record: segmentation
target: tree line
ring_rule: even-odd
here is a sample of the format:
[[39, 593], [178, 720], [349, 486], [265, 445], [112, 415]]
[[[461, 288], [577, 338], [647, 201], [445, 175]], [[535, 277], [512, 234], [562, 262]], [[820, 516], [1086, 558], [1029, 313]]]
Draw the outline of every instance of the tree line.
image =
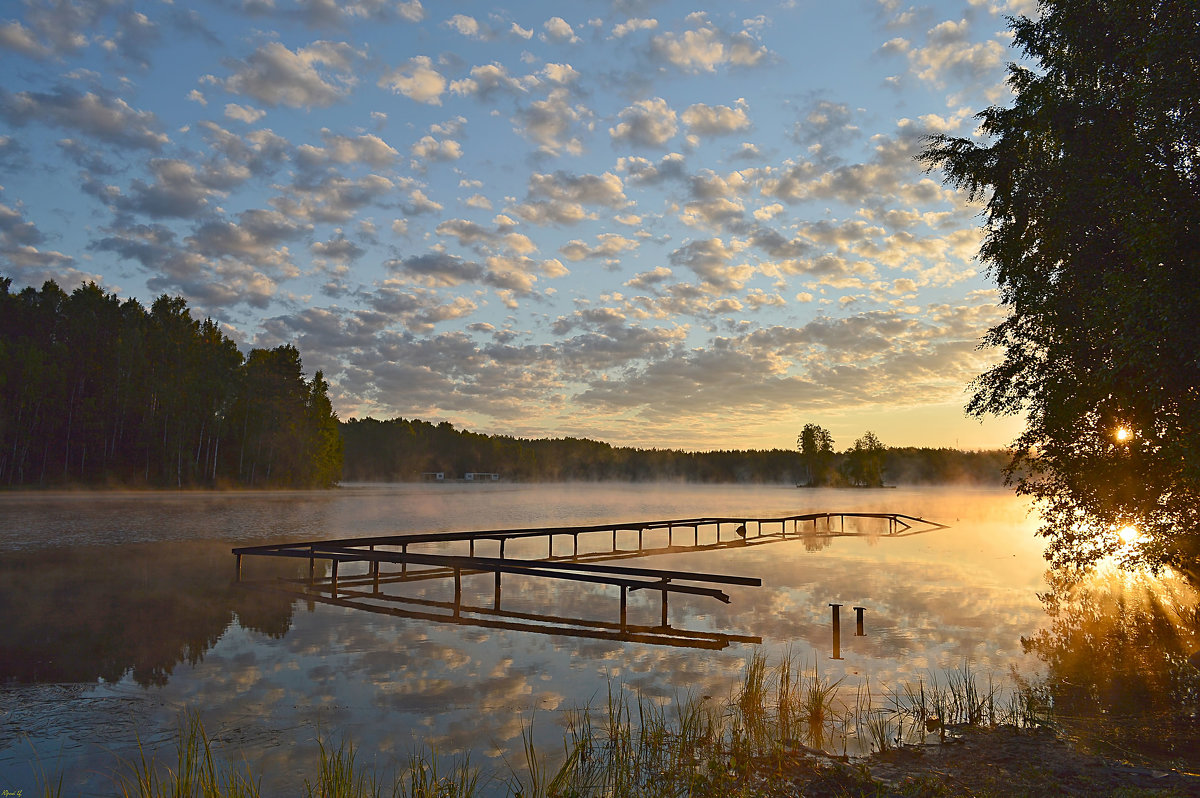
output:
[[164, 487], [216, 486], [321, 487], [337, 483], [342, 469], [342, 443], [322, 372], [306, 381], [299, 352], [292, 345], [253, 350], [245, 357], [212, 319], [194, 320], [183, 298], [160, 296], [148, 309], [134, 299], [123, 300], [90, 282], [67, 294], [52, 281], [13, 294], [9, 278], [0, 278], [0, 486], [96, 485]]
[[[424, 474], [442, 472], [446, 479], [462, 478], [469, 472], [499, 473], [505, 481], [625, 481], [664, 480], [719, 483], [809, 484], [813, 472], [802, 450], [723, 450], [703, 452], [622, 447], [584, 438], [526, 439], [456, 429], [452, 424], [395, 418], [381, 421], [370, 417], [339, 422], [346, 455], [343, 476], [345, 481], [415, 481]], [[968, 452], [930, 448], [887, 448], [874, 435], [859, 441], [870, 448], [853, 447], [842, 453], [834, 452], [829, 438], [828, 465], [831, 476], [815, 484], [829, 485], [931, 484], [958, 483], [997, 485], [1003, 482], [1002, 469], [1009, 455], [1003, 451]]]

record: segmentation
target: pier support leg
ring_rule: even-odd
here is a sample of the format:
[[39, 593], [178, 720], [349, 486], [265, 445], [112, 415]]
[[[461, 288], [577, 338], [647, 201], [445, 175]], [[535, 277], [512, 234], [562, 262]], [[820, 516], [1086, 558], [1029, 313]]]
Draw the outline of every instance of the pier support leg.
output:
[[506, 539], [502, 538], [500, 541], [499, 556], [500, 559], [505, 559], [505, 547]]
[[575, 533], [573, 536], [573, 557], [578, 557], [578, 542], [579, 534]]
[[236, 581], [241, 583], [242, 575], [242, 555], [237, 553], [236, 558]]
[[[402, 558], [402, 569], [401, 574], [402, 578], [406, 578], [407, 574], [407, 560]], [[402, 545], [402, 555], [407, 555], [407, 545]]]
[[461, 585], [461, 568], [454, 568], [454, 617], [460, 617], [461, 609], [462, 592]]
[[331, 561], [331, 595], [336, 597], [338, 590], [338, 574], [339, 562], [336, 558]]
[[553, 545], [554, 537], [552, 533], [548, 535], [548, 550], [547, 559], [553, 559]]
[[832, 659], [839, 660], [843, 658], [840, 655], [840, 610], [841, 604], [829, 603], [832, 611], [832, 648], [833, 650]]
[[864, 625], [864, 617], [865, 607], [857, 606], [854, 609], [856, 613], [856, 631], [855, 636], [865, 636]]
[[669, 626], [668, 621], [668, 591], [664, 589], [661, 592], [661, 627], [665, 629]]
[[627, 632], [627, 594], [628, 590], [627, 586], [623, 585], [621, 586], [620, 601], [620, 627], [622, 632]]

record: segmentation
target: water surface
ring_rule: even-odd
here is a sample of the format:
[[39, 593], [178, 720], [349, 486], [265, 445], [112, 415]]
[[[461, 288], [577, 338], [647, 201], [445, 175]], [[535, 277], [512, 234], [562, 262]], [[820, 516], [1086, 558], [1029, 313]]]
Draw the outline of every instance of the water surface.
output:
[[[328, 492], [193, 494], [0, 494], [0, 612], [8, 625], [0, 647], [0, 787], [33, 788], [36, 767], [64, 770], [68, 794], [110, 795], [114, 765], [137, 749], [169, 744], [180, 711], [197, 710], [223, 758], [250, 761], [267, 795], [292, 795], [312, 773], [317, 735], [348, 735], [360, 748], [359, 758], [387, 770], [428, 746], [444, 756], [467, 752], [486, 771], [506, 772], [529, 722], [547, 749], [560, 748], [564, 713], [586, 703], [603, 704], [610, 685], [647, 697], [727, 696], [755, 648], [774, 662], [788, 655], [853, 691], [867, 685], [876, 693], [966, 665], [997, 680], [1036, 679], [1062, 664], [1043, 602], [1050, 585], [1025, 502], [999, 489], [800, 490], [783, 487], [667, 485], [355, 485]], [[709, 651], [461, 626], [380, 615], [236, 585], [230, 546], [297, 540], [716, 516], [766, 517], [825, 512], [901, 512], [949, 524], [950, 528], [898, 539], [874, 536], [791, 540], [759, 546], [649, 557], [624, 564], [759, 577], [763, 587], [729, 587], [729, 605], [704, 597], [671, 597], [671, 623], [756, 636], [764, 642]], [[613, 587], [505, 577], [505, 603], [523, 610], [615, 618], [619, 596]], [[245, 565], [251, 581], [302, 575], [307, 562], [256, 560]], [[630, 600], [630, 622], [655, 624], [659, 611], [658, 597], [635, 592]], [[845, 604], [839, 660], [831, 658], [830, 603]], [[492, 594], [490, 576], [465, 580], [466, 598], [486, 602]], [[442, 580], [412, 587], [413, 596], [445, 601], [450, 587]], [[852, 606], [866, 606], [866, 636], [853, 636]], [[1044, 646], [1021, 645], [1049, 629]]]

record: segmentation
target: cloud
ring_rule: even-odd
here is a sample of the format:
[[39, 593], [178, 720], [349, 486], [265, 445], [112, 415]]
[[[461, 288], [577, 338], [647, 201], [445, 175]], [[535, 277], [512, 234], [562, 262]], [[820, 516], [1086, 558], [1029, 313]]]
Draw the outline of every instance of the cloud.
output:
[[449, 139], [439, 140], [430, 135], [426, 135], [412, 145], [410, 152], [416, 158], [422, 161], [437, 161], [444, 162], [456, 160], [462, 157], [461, 145], [456, 141]]
[[657, 28], [659, 22], [655, 19], [641, 18], [630, 18], [621, 23], [614, 25], [611, 35], [615, 38], [622, 38], [635, 32], [645, 30], [653, 30]]
[[441, 96], [447, 88], [447, 79], [434, 68], [432, 60], [428, 56], [420, 55], [412, 58], [404, 65], [387, 71], [379, 78], [378, 85], [382, 88], [387, 88], [398, 94], [401, 94], [415, 101], [433, 105], [441, 105]]
[[0, 25], [0, 47], [29, 57], [41, 59], [49, 57], [54, 54], [54, 50], [36, 39], [35, 34], [18, 21], [9, 21]]
[[102, 96], [92, 92], [82, 93], [66, 87], [59, 87], [50, 93], [30, 92], [11, 93], [0, 89], [0, 117], [13, 126], [20, 127], [35, 122], [68, 129], [119, 147], [157, 150], [168, 143], [168, 137], [159, 131], [160, 122], [153, 112], [135, 110], [122, 99]]
[[795, 123], [792, 132], [792, 138], [798, 143], [806, 145], [819, 144], [823, 150], [846, 144], [859, 134], [859, 128], [853, 124], [853, 115], [848, 105], [824, 100], [817, 100], [804, 112], [801, 120]]
[[544, 32], [541, 37], [544, 41], [575, 44], [580, 41], [576, 35], [570, 24], [560, 17], [556, 16], [547, 20], [543, 25]]
[[500, 223], [492, 230], [471, 221], [463, 219], [451, 219], [439, 223], [436, 228], [437, 235], [454, 237], [460, 246], [470, 247], [481, 254], [487, 254], [497, 252], [514, 253], [520, 255], [527, 255], [537, 250], [537, 247], [529, 237], [514, 231], [511, 225]]
[[[314, 183], [298, 182], [289, 187], [286, 193], [273, 199], [270, 203], [281, 212], [306, 222], [323, 222], [340, 224], [351, 220], [361, 208], [380, 202], [397, 188], [396, 182], [382, 176], [371, 174], [356, 178], [349, 178], [341, 175], [331, 174]], [[420, 199], [427, 200], [422, 193], [418, 199], [414, 193], [414, 204]]]
[[36, 275], [43, 276], [43, 281], [58, 269], [64, 269], [74, 264], [74, 258], [59, 251], [38, 248], [45, 242], [45, 237], [35, 224], [25, 219], [21, 211], [0, 202], [0, 262], [4, 262], [5, 270], [25, 276], [27, 280]]
[[463, 14], [455, 14], [443, 22], [444, 26], [467, 38], [479, 40], [491, 38], [493, 34], [490, 27], [481, 23], [473, 17]]
[[423, 284], [436, 287], [456, 286], [462, 283], [480, 280], [485, 273], [484, 267], [477, 262], [466, 260], [458, 256], [441, 252], [433, 252], [420, 255], [416, 255], [386, 264], [390, 270], [405, 274], [416, 279]]
[[655, 60], [669, 64], [683, 71], [692, 73], [713, 72], [720, 66], [751, 67], [761, 64], [770, 53], [752, 34], [745, 30], [730, 35], [703, 19], [697, 19], [701, 26], [680, 32], [667, 32], [653, 37], [650, 42], [650, 56]]
[[254, 124], [266, 115], [266, 111], [259, 109], [232, 103], [228, 103], [224, 109], [224, 116], [229, 119], [242, 122], [246, 124]]
[[628, 203], [620, 178], [608, 171], [600, 175], [589, 174], [579, 175], [558, 171], [553, 173], [535, 173], [530, 177], [527, 201], [513, 207], [511, 211], [524, 220], [537, 224], [573, 224], [593, 216], [585, 210], [584, 205], [602, 206], [617, 209], [624, 207]]
[[680, 247], [670, 254], [669, 259], [672, 265], [683, 266], [694, 272], [702, 281], [707, 291], [739, 291], [754, 272], [754, 268], [747, 264], [732, 265], [732, 262], [745, 247], [745, 243], [733, 241], [727, 244], [718, 237], [690, 242]]
[[233, 75], [223, 80], [209, 79], [232, 93], [249, 96], [270, 107], [282, 105], [299, 108], [327, 107], [346, 98], [356, 83], [355, 69], [364, 55], [344, 42], [319, 41], [293, 51], [278, 42], [268, 42], [244, 60], [232, 60]]
[[572, 135], [577, 126], [591, 114], [583, 105], [571, 105], [568, 90], [560, 87], [552, 90], [545, 100], [534, 101], [514, 114], [513, 121], [519, 134], [539, 145], [539, 152], [555, 156], [564, 152], [574, 155], [582, 154], [583, 146], [580, 136]]
[[310, 169], [329, 164], [340, 164], [363, 163], [376, 168], [383, 168], [393, 165], [399, 156], [398, 152], [381, 138], [372, 134], [349, 136], [334, 133], [328, 129], [322, 129], [321, 134], [324, 146], [301, 145], [296, 151], [296, 160], [302, 167]]
[[693, 104], [683, 111], [680, 117], [690, 133], [709, 136], [718, 135], [728, 135], [748, 129], [751, 123], [747, 112], [748, 104], [740, 97], [733, 107], [721, 105], [711, 106], [701, 103]]
[[558, 249], [568, 260], [576, 262], [587, 259], [601, 259], [612, 265], [617, 264], [624, 253], [631, 252], [637, 249], [639, 245], [638, 241], [613, 233], [601, 233], [596, 238], [597, 242], [595, 246], [590, 246], [578, 239], [573, 239]]
[[537, 79], [528, 76], [521, 78], [514, 77], [509, 74], [506, 67], [498, 63], [474, 66], [470, 71], [470, 77], [451, 82], [450, 90], [456, 94], [486, 100], [497, 94], [519, 95], [526, 92], [529, 86], [535, 83]]
[[618, 116], [621, 122], [608, 130], [614, 142], [622, 142], [651, 147], [663, 147], [677, 132], [677, 116], [664, 99], [656, 97], [651, 99], [638, 101], [622, 110]]

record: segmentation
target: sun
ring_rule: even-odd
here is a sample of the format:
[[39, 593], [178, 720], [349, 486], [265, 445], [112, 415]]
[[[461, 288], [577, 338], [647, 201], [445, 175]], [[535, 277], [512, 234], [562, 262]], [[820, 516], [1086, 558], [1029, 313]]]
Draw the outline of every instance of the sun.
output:
[[1141, 539], [1141, 534], [1134, 525], [1128, 525], [1117, 530], [1117, 535], [1122, 545], [1127, 546], [1136, 542]]
[[1115, 432], [1115, 436], [1118, 442], [1124, 442], [1128, 440], [1132, 437], [1132, 431], [1128, 428], [1124, 426], [1119, 426]]

